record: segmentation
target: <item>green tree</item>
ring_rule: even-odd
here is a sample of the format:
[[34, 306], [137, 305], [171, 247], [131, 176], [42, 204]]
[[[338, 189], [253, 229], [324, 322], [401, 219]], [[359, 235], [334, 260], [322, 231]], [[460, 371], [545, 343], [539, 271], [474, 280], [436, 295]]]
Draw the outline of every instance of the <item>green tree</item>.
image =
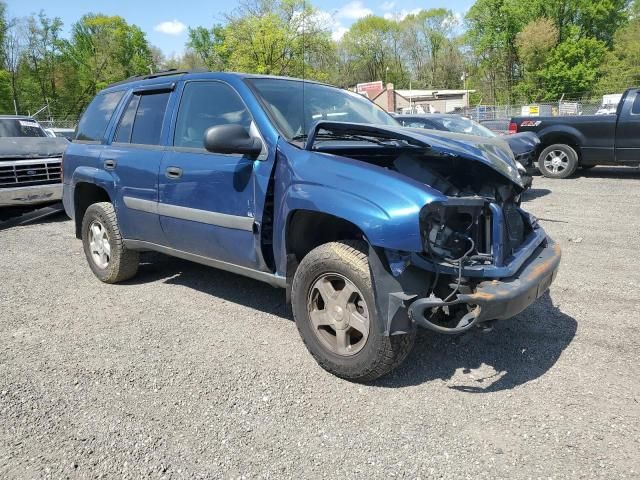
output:
[[528, 10], [529, 4], [525, 7], [522, 2], [515, 0], [477, 0], [475, 4], [471, 7], [466, 17], [468, 27], [467, 34], [468, 42], [476, 58], [476, 70], [473, 74], [475, 78], [481, 77], [480, 82], [486, 85], [486, 93], [489, 101], [510, 103], [513, 98], [513, 88], [519, 77], [519, 73], [516, 40], [518, 34], [527, 23], [529, 14]]
[[78, 114], [96, 93], [111, 83], [131, 76], [148, 73], [156, 70], [150, 48], [144, 34], [139, 27], [127, 23], [122, 17], [97, 14], [87, 14], [71, 27], [71, 39], [63, 42], [62, 49], [67, 70], [75, 70], [74, 81], [67, 85], [66, 96], [76, 97], [74, 102], [69, 97], [67, 114]]
[[60, 57], [60, 35], [62, 28], [62, 21], [58, 18], [50, 18], [42, 11], [37, 16], [29, 16], [25, 22], [25, 46], [20, 66], [24, 84], [23, 89], [23, 106], [33, 111], [39, 109], [44, 105], [48, 104], [53, 107], [54, 113], [57, 106], [57, 99], [58, 68]]
[[[603, 63], [602, 76], [597, 86], [597, 92], [601, 94], [621, 92], [627, 88], [640, 84], [640, 16], [634, 12], [632, 20], [629, 24], [617, 32], [614, 38], [614, 46], [612, 51], [608, 52]], [[635, 9], [639, 5], [640, 3], [636, 3]]]
[[516, 96], [528, 102], [538, 100], [543, 93], [542, 79], [540, 74], [545, 65], [552, 51], [558, 43], [559, 35], [558, 29], [553, 22], [545, 17], [541, 17], [528, 23], [521, 32], [517, 34], [516, 43], [518, 56], [521, 64], [523, 80], [515, 87]]
[[442, 8], [435, 9], [422, 10], [416, 14], [409, 15], [401, 22], [400, 26], [404, 34], [404, 45], [412, 73], [412, 79], [416, 79], [419, 86], [432, 87], [447, 87], [451, 76], [450, 66], [455, 65], [454, 77], [460, 77], [462, 70], [461, 62], [454, 62], [457, 56], [458, 47], [451, 38], [456, 21], [452, 11]]
[[583, 38], [573, 41], [566, 41], [558, 45], [551, 54], [540, 74], [541, 81], [543, 82], [545, 94], [542, 100], [555, 100], [564, 95], [570, 98], [579, 98], [591, 92], [598, 79], [599, 70], [606, 53], [606, 46], [604, 42], [593, 38]]
[[375, 16], [367, 16], [355, 22], [344, 36], [340, 44], [341, 54], [341, 72], [347, 83], [352, 85], [361, 82], [380, 80], [392, 82], [398, 86], [402, 86], [408, 82], [408, 76], [402, 60], [402, 47], [399, 34], [400, 26], [398, 22]]
[[229, 60], [229, 55], [227, 46], [225, 42], [225, 28], [221, 25], [215, 25], [212, 29], [207, 29], [203, 27], [189, 28], [189, 40], [186, 46], [199, 56], [202, 62], [203, 66], [210, 70], [224, 70]]
[[316, 10], [303, 0], [254, 0], [243, 3], [241, 7], [226, 17], [225, 26], [217, 25], [210, 29], [199, 27], [189, 30], [188, 48], [198, 56], [206, 68], [217, 70], [229, 70], [277, 75], [298, 76], [327, 80], [328, 73], [325, 67], [334, 57], [335, 50], [330, 37], [330, 33]]

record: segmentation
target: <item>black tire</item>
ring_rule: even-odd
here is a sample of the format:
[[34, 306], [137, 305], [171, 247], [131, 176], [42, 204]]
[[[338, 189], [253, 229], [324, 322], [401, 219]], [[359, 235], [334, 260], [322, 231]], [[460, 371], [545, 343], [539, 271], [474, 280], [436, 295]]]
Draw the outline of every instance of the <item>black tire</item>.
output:
[[[117, 222], [116, 214], [112, 204], [108, 202], [101, 202], [90, 205], [85, 212], [82, 223], [82, 238], [85, 255], [91, 269], [98, 279], [106, 283], [116, 283], [132, 278], [137, 272], [139, 265], [139, 252], [126, 249]], [[90, 228], [97, 222], [103, 227], [107, 235], [107, 242], [110, 247], [107, 264], [103, 266], [99, 265], [90, 245]]]
[[[297, 327], [306, 347], [322, 368], [339, 377], [356, 382], [368, 382], [387, 374], [401, 363], [412, 349], [415, 339], [415, 333], [389, 336], [383, 335], [376, 308], [367, 252], [367, 243], [360, 241], [342, 241], [324, 244], [314, 249], [303, 258], [295, 274], [292, 287], [292, 308]], [[313, 326], [310, 313], [310, 296], [316, 281], [324, 275], [334, 274], [346, 278], [357, 288], [362, 295], [368, 309], [369, 331], [365, 343], [357, 353], [347, 356], [337, 354], [323, 344]]]
[[[574, 174], [578, 166], [579, 160], [576, 150], [570, 146], [565, 144], [554, 144], [545, 148], [540, 154], [538, 160], [538, 168], [544, 177], [562, 179], [567, 178]], [[552, 161], [551, 157], [555, 154], [556, 157], [562, 157], [563, 164], [556, 167], [546, 164], [545, 160]]]

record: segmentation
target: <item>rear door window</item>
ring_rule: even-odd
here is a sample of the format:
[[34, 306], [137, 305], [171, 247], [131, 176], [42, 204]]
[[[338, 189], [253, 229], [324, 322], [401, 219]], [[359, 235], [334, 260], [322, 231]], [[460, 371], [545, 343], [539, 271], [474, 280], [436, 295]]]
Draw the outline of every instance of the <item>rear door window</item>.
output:
[[640, 115], [640, 91], [638, 92], [637, 92], [632, 106], [631, 113], [635, 115]]
[[135, 94], [131, 97], [120, 122], [113, 142], [147, 145], [156, 145], [160, 144], [161, 135], [164, 117], [170, 93], [171, 92], [161, 92], [163, 93]]
[[117, 106], [124, 95], [124, 91], [120, 91], [97, 95], [87, 108], [84, 113], [78, 125], [77, 129], [76, 140], [83, 141], [101, 141], [103, 136]]

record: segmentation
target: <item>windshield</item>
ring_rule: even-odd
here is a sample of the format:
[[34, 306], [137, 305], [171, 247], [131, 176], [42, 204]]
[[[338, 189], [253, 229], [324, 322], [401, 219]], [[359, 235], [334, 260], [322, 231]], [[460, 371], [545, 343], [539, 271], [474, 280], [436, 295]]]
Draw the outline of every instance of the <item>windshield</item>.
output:
[[38, 123], [33, 120], [27, 119], [0, 119], [0, 137], [46, 137], [45, 133]]
[[398, 122], [382, 109], [367, 99], [358, 94], [334, 87], [295, 80], [271, 79], [250, 79], [249, 80], [268, 111], [277, 124], [282, 134], [289, 140], [300, 137], [306, 134], [315, 122], [323, 120], [394, 126], [399, 126]]
[[447, 117], [431, 118], [430, 121], [439, 125], [445, 130], [453, 132], [474, 135], [482, 137], [492, 138], [497, 136], [496, 134], [487, 128], [469, 119], [462, 117]]

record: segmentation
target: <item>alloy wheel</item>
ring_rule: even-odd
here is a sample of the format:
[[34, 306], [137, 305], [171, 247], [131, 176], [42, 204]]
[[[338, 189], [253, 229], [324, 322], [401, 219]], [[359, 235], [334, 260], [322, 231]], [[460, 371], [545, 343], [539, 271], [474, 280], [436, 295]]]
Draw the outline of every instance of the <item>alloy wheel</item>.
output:
[[111, 254], [111, 248], [107, 231], [102, 223], [98, 220], [94, 220], [89, 227], [89, 245], [92, 258], [94, 262], [99, 268], [104, 269], [109, 265]]
[[365, 345], [369, 334], [370, 324], [369, 310], [363, 295], [353, 282], [341, 275], [329, 272], [318, 277], [309, 292], [308, 309], [312, 329], [324, 347], [337, 355], [348, 356], [358, 353]]
[[569, 158], [567, 154], [563, 151], [559, 150], [553, 150], [545, 156], [543, 162], [545, 167], [550, 173], [557, 174], [562, 172], [569, 168]]

